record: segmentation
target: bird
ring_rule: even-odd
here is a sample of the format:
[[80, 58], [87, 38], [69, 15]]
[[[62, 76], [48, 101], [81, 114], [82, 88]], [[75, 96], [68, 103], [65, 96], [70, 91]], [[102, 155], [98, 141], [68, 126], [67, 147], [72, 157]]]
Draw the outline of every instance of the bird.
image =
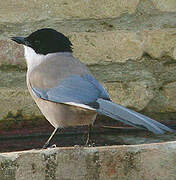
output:
[[44, 28], [36, 30], [26, 37], [16, 36], [10, 38], [15, 42], [24, 46], [24, 54], [26, 61], [27, 67], [26, 80], [28, 89], [32, 97], [44, 116], [54, 128], [54, 130], [42, 148], [47, 148], [50, 142], [57, 130], [62, 128], [87, 125], [92, 126], [98, 114], [104, 115], [128, 125], [143, 129], [147, 129], [155, 134], [162, 134], [166, 132], [173, 132], [174, 130], [161, 123], [154, 120], [144, 115], [120, 105], [113, 102], [110, 97], [107, 91], [97, 79], [92, 74], [85, 64], [73, 56], [73, 46], [68, 37], [52, 28]]

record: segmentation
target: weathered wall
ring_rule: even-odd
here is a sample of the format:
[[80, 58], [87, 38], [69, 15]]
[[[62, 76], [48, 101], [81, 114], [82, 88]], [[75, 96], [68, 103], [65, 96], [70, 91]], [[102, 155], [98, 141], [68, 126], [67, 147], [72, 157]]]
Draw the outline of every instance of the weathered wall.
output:
[[99, 80], [105, 85], [114, 101], [125, 106], [130, 107], [138, 111], [145, 111], [149, 114], [162, 113], [168, 113], [167, 119], [170, 112], [176, 112], [176, 20], [176, 0], [114, 0], [104, 1], [94, 0], [80, 1], [74, 0], [70, 1], [42, 0], [20, 1], [6, 0], [0, 2], [0, 100], [0, 119], [5, 118], [9, 112], [16, 113], [19, 109], [28, 116], [40, 113], [28, 94], [25, 83], [25, 64], [22, 47], [9, 40], [11, 36], [27, 35], [37, 29], [45, 27], [51, 27], [69, 36], [74, 46], [74, 55], [88, 65], [95, 76]]
[[101, 147], [79, 148], [81, 147], [66, 148], [59, 148], [43, 150], [34, 150], [21, 152], [3, 153], [0, 154], [0, 179], [3, 180], [51, 180], [176, 180], [176, 165], [175, 167], [176, 160], [176, 146], [175, 141], [163, 144], [141, 145], [121, 146]]

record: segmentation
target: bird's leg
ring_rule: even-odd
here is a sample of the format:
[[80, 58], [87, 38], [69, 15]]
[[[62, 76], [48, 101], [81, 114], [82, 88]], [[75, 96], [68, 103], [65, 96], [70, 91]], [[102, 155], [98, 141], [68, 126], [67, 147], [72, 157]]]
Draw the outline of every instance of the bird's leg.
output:
[[92, 125], [91, 123], [88, 127], [87, 139], [85, 145], [86, 146], [88, 146], [90, 142], [91, 137]]
[[51, 139], [52, 139], [56, 132], [57, 132], [58, 128], [55, 128], [51, 135], [42, 148], [44, 149], [48, 147], [49, 144]]

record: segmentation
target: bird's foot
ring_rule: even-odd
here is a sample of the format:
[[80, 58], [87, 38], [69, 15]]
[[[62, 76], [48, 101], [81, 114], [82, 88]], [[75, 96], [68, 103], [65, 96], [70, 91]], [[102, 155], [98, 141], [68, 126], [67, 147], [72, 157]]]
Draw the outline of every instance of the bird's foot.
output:
[[56, 144], [54, 144], [50, 146], [49, 143], [45, 143], [45, 145], [41, 148], [43, 149], [52, 148], [56, 148], [57, 147]]
[[48, 148], [49, 144], [47, 141], [42, 148], [43, 149], [44, 149]]
[[94, 147], [95, 145], [95, 143], [89, 139], [88, 138], [84, 146], [85, 147]]

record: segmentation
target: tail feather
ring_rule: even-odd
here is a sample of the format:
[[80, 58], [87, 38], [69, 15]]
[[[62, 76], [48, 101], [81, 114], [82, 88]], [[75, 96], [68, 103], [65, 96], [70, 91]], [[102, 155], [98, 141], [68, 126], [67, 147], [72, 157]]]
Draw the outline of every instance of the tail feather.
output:
[[101, 114], [103, 114], [112, 118], [116, 120], [118, 120], [126, 124], [131, 125], [135, 127], [141, 128], [145, 128], [152, 132], [156, 134], [162, 134], [167, 131], [170, 132], [171, 132], [175, 131], [162, 124], [146, 116], [124, 107], [114, 103], [113, 102], [102, 99], [98, 99], [97, 101], [99, 104], [99, 109], [97, 109], [97, 112]]

